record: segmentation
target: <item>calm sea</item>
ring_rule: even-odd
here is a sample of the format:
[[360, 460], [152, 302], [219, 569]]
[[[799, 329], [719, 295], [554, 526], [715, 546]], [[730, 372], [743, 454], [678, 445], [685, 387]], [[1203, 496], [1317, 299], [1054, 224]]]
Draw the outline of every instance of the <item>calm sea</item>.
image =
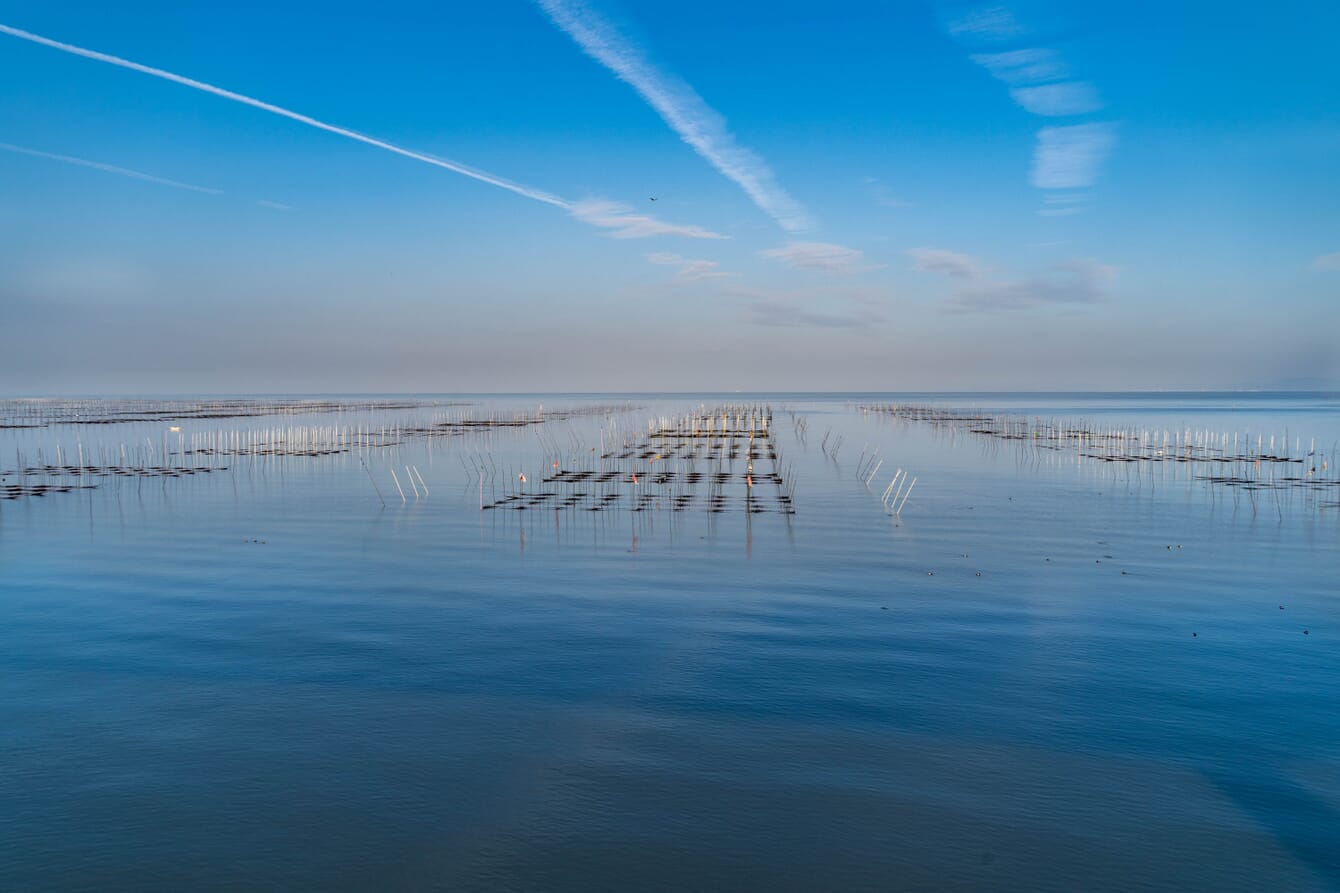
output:
[[[215, 418], [129, 415], [147, 420], [87, 425], [112, 404], [89, 402], [78, 422], [26, 405], [29, 428], [0, 428], [0, 486], [51, 486], [0, 502], [0, 890], [77, 890], [1340, 890], [1340, 394], [663, 395], [423, 396], [423, 405]], [[869, 411], [894, 404], [939, 407], [939, 415]], [[770, 407], [771, 424], [750, 423], [745, 407]], [[723, 405], [737, 450], [719, 436]]]

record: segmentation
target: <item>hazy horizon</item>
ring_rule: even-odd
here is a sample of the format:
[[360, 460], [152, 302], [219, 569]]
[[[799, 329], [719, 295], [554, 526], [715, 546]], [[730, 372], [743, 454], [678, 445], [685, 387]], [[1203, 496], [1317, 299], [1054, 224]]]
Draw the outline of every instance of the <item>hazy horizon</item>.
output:
[[0, 357], [0, 393], [454, 393], [737, 391], [1170, 391], [1340, 388], [1340, 119], [1334, 111], [1332, 45], [1340, 10], [1290, 1], [1262, 13], [1202, 2], [1089, 9], [1055, 2], [859, 4], [836, 7], [540, 1], [457, 8], [291, 3], [266, 12], [60, 2], [40, 7], [0, 0], [0, 307], [7, 335]]
[[1242, 388], [1218, 389], [1048, 390], [830, 390], [752, 390], [648, 391], [640, 390], [618, 391], [369, 391], [285, 391], [113, 392], [21, 393], [0, 394], [0, 399], [21, 400], [140, 399], [163, 400], [227, 399], [236, 398], [278, 399], [291, 398], [443, 398], [574, 397], [645, 397], [658, 399], [743, 396], [766, 397], [883, 396], [920, 395], [949, 398], [978, 396], [996, 397], [1125, 395], [1183, 397], [1193, 395], [1218, 396], [1257, 395], [1265, 397], [1283, 395], [1335, 395], [1340, 391], [1335, 387], [1261, 388]]

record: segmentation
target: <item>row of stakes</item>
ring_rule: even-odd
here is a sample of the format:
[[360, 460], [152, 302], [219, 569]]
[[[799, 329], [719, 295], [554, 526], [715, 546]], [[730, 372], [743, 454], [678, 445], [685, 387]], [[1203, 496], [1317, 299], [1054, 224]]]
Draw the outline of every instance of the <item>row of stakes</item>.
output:
[[1119, 467], [1162, 466], [1188, 466], [1194, 479], [1250, 494], [1255, 509], [1255, 491], [1335, 494], [1337, 501], [1317, 503], [1326, 507], [1340, 507], [1340, 468], [1335, 467], [1336, 446], [1319, 450], [1314, 438], [1304, 451], [1302, 438], [1281, 435], [1231, 433], [1201, 429], [1157, 429], [1095, 425], [1088, 422], [980, 412], [913, 404], [877, 404], [860, 406], [863, 413], [927, 424], [995, 442], [1013, 444], [1020, 450], [1070, 454], [1078, 459]]
[[[794, 514], [792, 477], [783, 472], [779, 452], [770, 437], [771, 409], [765, 406], [733, 406], [650, 420], [646, 433], [616, 445], [602, 443], [598, 465], [572, 456], [551, 458], [549, 471], [538, 479], [542, 489], [529, 489], [530, 479], [523, 470], [515, 474], [515, 486], [507, 486], [502, 497], [486, 500], [483, 493], [484, 473], [477, 468], [481, 510], [505, 508], [520, 511], [541, 508], [599, 511], [623, 508], [636, 512], [664, 507], [679, 513], [699, 504], [709, 513], [721, 513], [739, 505], [748, 514], [768, 513]], [[756, 470], [755, 461], [769, 461], [772, 470]], [[741, 493], [727, 494], [726, 487], [743, 484]], [[735, 470], [743, 452], [744, 471]], [[772, 492], [759, 489], [772, 484]], [[698, 491], [705, 484], [706, 494]]]
[[[376, 426], [367, 423], [339, 425], [295, 425], [257, 429], [183, 432], [180, 424], [167, 425], [159, 445], [149, 438], [138, 444], [124, 442], [85, 450], [81, 441], [68, 451], [58, 443], [51, 458], [39, 447], [34, 461], [16, 448], [14, 468], [0, 471], [0, 499], [9, 500], [98, 488], [97, 478], [177, 478], [229, 469], [228, 462], [243, 458], [319, 457], [355, 452], [362, 453], [394, 447], [413, 437], [460, 437], [531, 426], [583, 416], [628, 411], [629, 404], [610, 404], [555, 411], [480, 411], [473, 409], [438, 414], [425, 421]], [[146, 401], [0, 400], [0, 417], [9, 428], [160, 420], [180, 422], [196, 419], [295, 413], [419, 408], [422, 402], [242, 401]], [[428, 488], [417, 468], [407, 465], [403, 482], [392, 466], [389, 473], [402, 501], [428, 495]], [[384, 493], [377, 487], [377, 496], [385, 503]]]

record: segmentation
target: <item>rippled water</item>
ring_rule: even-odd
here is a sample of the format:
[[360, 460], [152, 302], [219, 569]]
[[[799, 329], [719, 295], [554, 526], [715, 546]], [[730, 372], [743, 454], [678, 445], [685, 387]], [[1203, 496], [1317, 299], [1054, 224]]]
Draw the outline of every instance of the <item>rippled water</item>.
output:
[[[458, 438], [409, 438], [395, 448], [317, 457], [247, 458], [195, 477], [101, 480], [98, 487], [0, 503], [0, 889], [344, 889], [543, 890], [769, 889], [1340, 890], [1340, 511], [1318, 496], [1232, 493], [1174, 466], [1121, 468], [951, 430], [859, 413], [861, 402], [899, 400], [1159, 428], [1274, 434], [1325, 453], [1340, 436], [1340, 397], [1308, 395], [777, 395], [725, 399], [772, 403], [774, 438], [795, 481], [795, 515], [655, 509], [484, 511], [473, 463], [492, 461], [503, 493], [519, 468], [538, 481], [556, 443], [567, 464], [646, 430], [648, 420], [724, 400], [684, 395], [649, 398], [519, 397], [478, 401], [508, 410], [632, 402], [625, 410]], [[0, 471], [43, 451], [114, 453], [122, 442], [174, 449], [158, 423], [0, 431]], [[204, 431], [338, 423], [318, 417], [184, 421], [182, 438]], [[879, 496], [898, 467], [919, 479], [899, 519], [884, 512]], [[352, 412], [338, 424], [382, 424], [447, 410]], [[388, 472], [416, 467], [429, 491], [401, 499]], [[867, 490], [856, 471], [877, 450], [883, 462]], [[820, 444], [844, 437], [835, 459]]]

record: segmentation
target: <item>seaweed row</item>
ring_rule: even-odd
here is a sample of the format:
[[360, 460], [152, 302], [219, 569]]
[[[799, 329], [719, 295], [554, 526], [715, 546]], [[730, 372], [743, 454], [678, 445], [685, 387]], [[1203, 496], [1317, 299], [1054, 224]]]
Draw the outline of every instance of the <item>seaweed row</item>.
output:
[[[650, 421], [646, 431], [585, 458], [555, 455], [543, 457], [549, 467], [544, 474], [528, 477], [524, 470], [507, 477], [501, 497], [491, 486], [492, 500], [483, 499], [484, 471], [478, 466], [482, 511], [505, 509], [519, 511], [539, 509], [595, 511], [625, 510], [630, 512], [703, 510], [711, 515], [735, 510], [749, 514], [795, 514], [792, 492], [795, 486], [771, 437], [771, 409], [759, 407], [727, 407]], [[532, 477], [539, 486], [530, 490]]]

